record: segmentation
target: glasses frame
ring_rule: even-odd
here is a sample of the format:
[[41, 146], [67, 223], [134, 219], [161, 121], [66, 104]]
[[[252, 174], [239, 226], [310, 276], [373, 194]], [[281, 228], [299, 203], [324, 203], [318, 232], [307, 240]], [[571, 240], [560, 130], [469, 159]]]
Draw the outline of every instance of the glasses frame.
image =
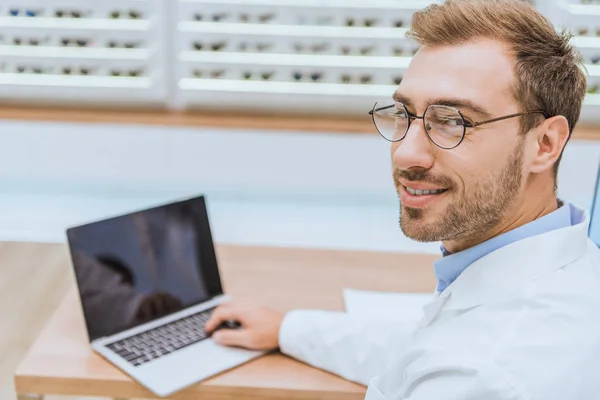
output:
[[[464, 139], [467, 128], [474, 128], [483, 125], [520, 116], [534, 114], [542, 114], [545, 118], [549, 118], [543, 110], [535, 110], [512, 114], [507, 115], [483, 121], [477, 122], [472, 121], [463, 115], [460, 110], [450, 106], [442, 106], [455, 109], [462, 120], [463, 132], [460, 140], [456, 145], [449, 147], [441, 146], [432, 139], [425, 125], [425, 118], [429, 110], [433, 105], [428, 106], [422, 116], [414, 115], [410, 114], [406, 106], [402, 102], [378, 108], [376, 102], [369, 114], [378, 132], [384, 139], [390, 142], [399, 142], [405, 138], [410, 128], [412, 121], [418, 119], [423, 120], [423, 127], [430, 141], [440, 148], [448, 150], [454, 149], [460, 145]], [[408, 121], [406, 129], [402, 136], [396, 140], [391, 140], [385, 137], [383, 133], [379, 129], [375, 120], [375, 113], [381, 111], [392, 108], [397, 108], [399, 104], [402, 107], [408, 118]]]

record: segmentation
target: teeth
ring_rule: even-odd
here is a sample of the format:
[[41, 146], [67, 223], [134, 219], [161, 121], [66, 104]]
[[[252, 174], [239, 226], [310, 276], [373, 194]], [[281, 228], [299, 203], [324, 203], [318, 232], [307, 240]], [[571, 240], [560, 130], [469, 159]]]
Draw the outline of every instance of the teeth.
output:
[[415, 195], [420, 196], [425, 195], [442, 193], [444, 190], [445, 189], [435, 190], [418, 190], [407, 187], [406, 186], [407, 191], [412, 194]]

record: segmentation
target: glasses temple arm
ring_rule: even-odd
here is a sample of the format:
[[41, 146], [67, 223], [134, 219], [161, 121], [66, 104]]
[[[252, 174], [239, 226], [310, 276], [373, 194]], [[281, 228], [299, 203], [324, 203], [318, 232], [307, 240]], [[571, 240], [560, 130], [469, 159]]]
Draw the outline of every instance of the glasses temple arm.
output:
[[384, 110], [395, 107], [394, 105], [388, 105], [388, 106], [377, 108], [372, 109], [374, 110], [369, 111], [369, 115], [373, 115], [374, 112], [378, 112]]
[[[475, 127], [490, 123], [499, 121], [525, 115], [536, 114], [543, 114], [545, 118], [547, 118], [545, 112], [540, 110], [535, 110], [537, 111], [530, 111], [522, 113], [513, 114], [493, 119], [480, 122], [471, 122], [467, 121], [468, 125], [464, 125], [467, 127]], [[470, 125], [472, 126], [467, 126]]]

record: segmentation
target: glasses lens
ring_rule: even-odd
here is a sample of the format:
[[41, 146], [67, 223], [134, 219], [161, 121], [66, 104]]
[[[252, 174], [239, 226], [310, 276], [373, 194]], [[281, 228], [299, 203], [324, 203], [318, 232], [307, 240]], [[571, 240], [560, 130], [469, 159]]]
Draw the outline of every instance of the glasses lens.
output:
[[373, 112], [373, 119], [376, 127], [379, 132], [386, 140], [396, 142], [402, 140], [406, 134], [409, 122], [406, 112], [403, 106], [399, 104], [384, 105], [383, 103], [376, 103]]
[[464, 121], [458, 110], [452, 107], [434, 105], [429, 107], [424, 118], [425, 126], [428, 134], [432, 141], [440, 147], [448, 149], [456, 147], [462, 140], [465, 130]]

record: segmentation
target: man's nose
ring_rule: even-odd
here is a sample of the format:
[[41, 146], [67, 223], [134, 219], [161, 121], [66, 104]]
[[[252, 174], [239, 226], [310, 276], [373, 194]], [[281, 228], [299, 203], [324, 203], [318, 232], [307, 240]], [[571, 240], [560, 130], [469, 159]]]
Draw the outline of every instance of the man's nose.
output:
[[407, 170], [418, 167], [426, 169], [430, 169], [434, 162], [434, 153], [437, 151], [436, 146], [429, 138], [424, 128], [422, 120], [413, 120], [408, 131], [403, 139], [393, 147], [392, 160], [394, 167], [403, 170]]

